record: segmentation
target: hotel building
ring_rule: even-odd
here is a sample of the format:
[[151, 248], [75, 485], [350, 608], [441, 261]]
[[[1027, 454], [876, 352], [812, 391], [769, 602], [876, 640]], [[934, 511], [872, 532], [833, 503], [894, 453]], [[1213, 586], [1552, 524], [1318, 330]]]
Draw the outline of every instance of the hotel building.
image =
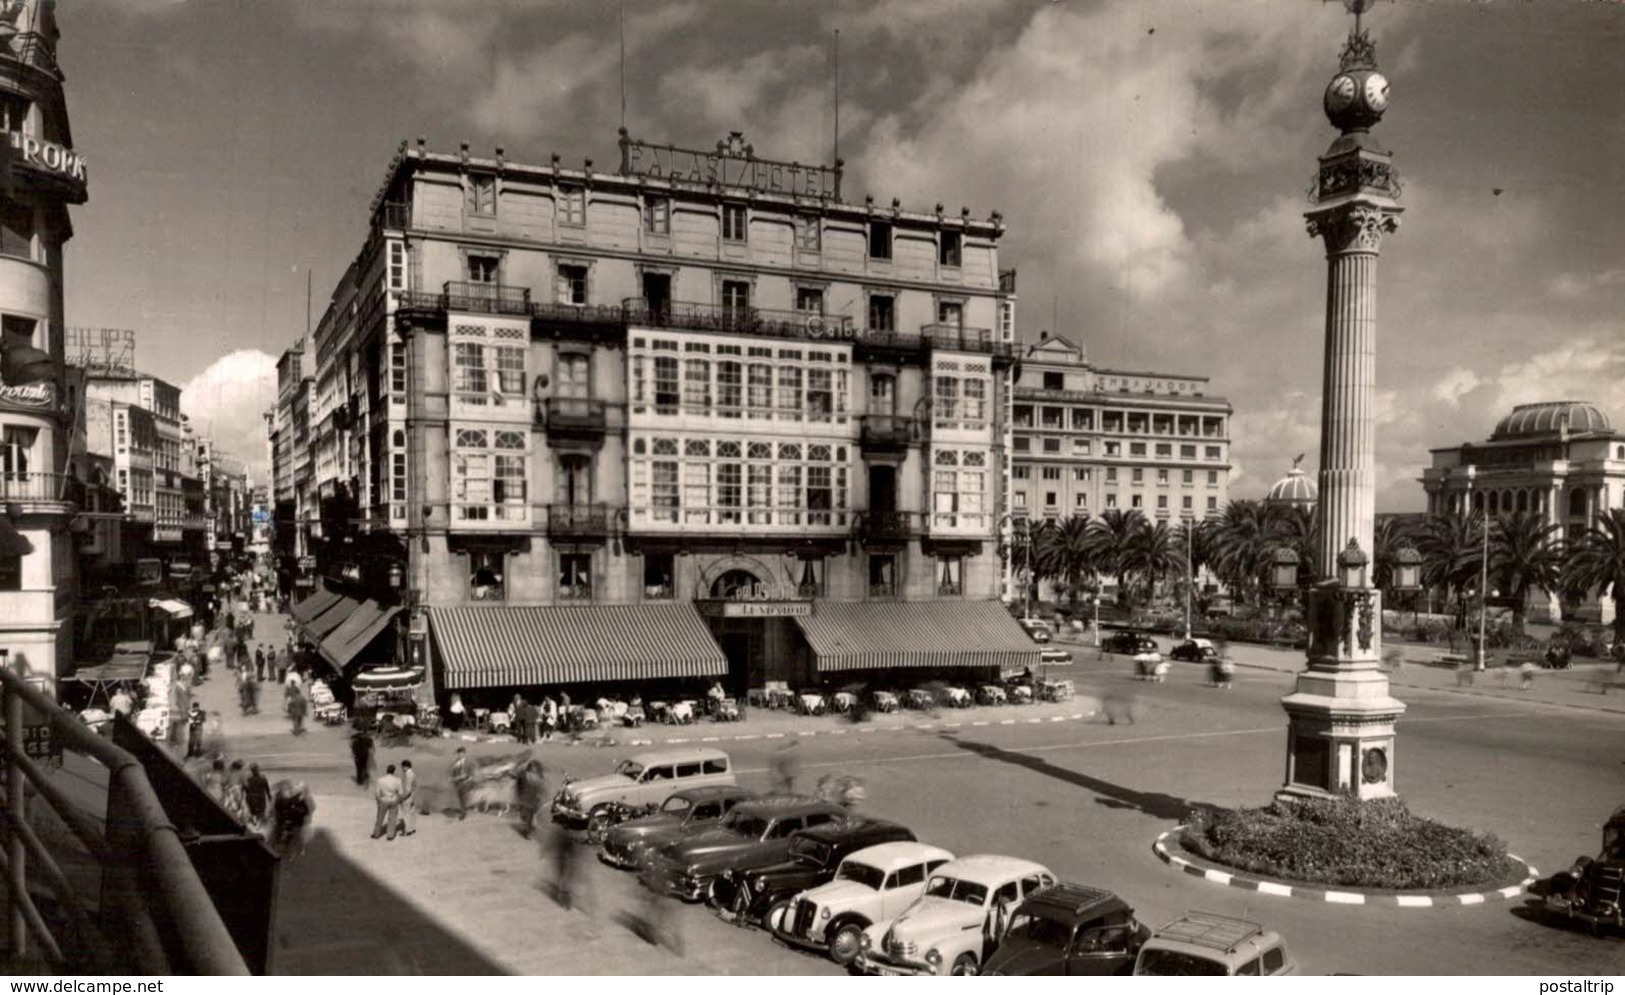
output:
[[997, 268], [1002, 219], [845, 199], [839, 169], [760, 160], [737, 133], [706, 152], [636, 142], [622, 135], [619, 170], [536, 164], [402, 146], [379, 193], [368, 238], [310, 339], [316, 367], [308, 412], [324, 587], [294, 610], [331, 664], [383, 657], [392, 619], [405, 620], [398, 657], [428, 665], [439, 692], [635, 679], [721, 677], [736, 691], [778, 681], [801, 686], [854, 670], [1018, 667], [1036, 661], [1036, 649], [999, 604], [998, 510], [1005, 501], [1010, 369], [1014, 359], [1014, 275]]

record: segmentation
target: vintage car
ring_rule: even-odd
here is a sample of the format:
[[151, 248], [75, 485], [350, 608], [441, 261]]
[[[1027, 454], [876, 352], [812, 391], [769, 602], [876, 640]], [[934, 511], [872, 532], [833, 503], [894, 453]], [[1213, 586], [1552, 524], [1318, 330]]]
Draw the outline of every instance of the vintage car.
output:
[[1157, 652], [1157, 644], [1153, 639], [1132, 631], [1121, 630], [1110, 633], [1103, 637], [1100, 646], [1104, 651], [1132, 655]]
[[725, 919], [760, 924], [773, 906], [787, 902], [797, 893], [830, 880], [844, 858], [850, 854], [879, 844], [916, 840], [911, 830], [897, 823], [867, 818], [851, 818], [804, 830], [791, 839], [786, 860], [750, 867], [736, 865], [713, 881], [708, 899]]
[[1595, 934], [1608, 927], [1619, 929], [1625, 928], [1625, 851], [1625, 805], [1615, 811], [1604, 826], [1602, 851], [1596, 859], [1581, 857], [1566, 871], [1553, 876], [1541, 890], [1545, 891], [1544, 909], [1548, 914], [1584, 924]]
[[924, 843], [895, 842], [877, 845], [852, 853], [839, 863], [833, 880], [795, 895], [791, 901], [777, 904], [769, 909], [764, 922], [777, 938], [789, 944], [825, 951], [837, 964], [848, 967], [856, 958], [862, 933], [873, 922], [893, 918], [919, 898], [931, 873], [954, 858], [950, 852]]
[[620, 762], [610, 774], [577, 780], [568, 779], [552, 802], [551, 811], [555, 820], [573, 824], [585, 823], [597, 808], [616, 801], [630, 806], [663, 805], [675, 792], [688, 788], [711, 786], [734, 786], [735, 778], [728, 754], [715, 749], [669, 748], [636, 754]]
[[1000, 948], [987, 960], [982, 973], [990, 975], [1107, 975], [1131, 973], [1139, 949], [1151, 932], [1134, 918], [1133, 909], [1111, 891], [1077, 885], [1061, 884], [1038, 891], [1024, 900], [1015, 911]]
[[1053, 637], [1053, 633], [1048, 623], [1039, 618], [1024, 618], [1017, 620], [1019, 624], [1036, 643], [1049, 643]]
[[1173, 648], [1168, 655], [1170, 659], [1177, 661], [1192, 662], [1207, 662], [1216, 661], [1219, 657], [1217, 649], [1210, 640], [1203, 638], [1192, 638], [1186, 640]]
[[721, 785], [678, 790], [655, 814], [623, 823], [609, 830], [601, 848], [600, 859], [610, 865], [625, 868], [637, 868], [646, 853], [654, 852], [677, 839], [713, 826], [739, 802], [756, 797], [755, 791], [737, 786]]
[[712, 882], [730, 868], [759, 866], [786, 860], [793, 835], [803, 830], [846, 819], [846, 811], [837, 804], [802, 796], [778, 796], [752, 800], [737, 805], [714, 828], [703, 830], [666, 845], [640, 868], [640, 879], [647, 887], [694, 902], [708, 895]]
[[859, 954], [854, 964], [861, 972], [874, 975], [975, 975], [1000, 944], [1012, 911], [1024, 897], [1056, 883], [1056, 878], [1046, 867], [1025, 859], [996, 855], [972, 855], [945, 864], [929, 876], [923, 895], [894, 919], [881, 920], [866, 928], [859, 942]]
[[1274, 976], [1296, 974], [1297, 967], [1280, 935], [1254, 922], [1211, 913], [1191, 911], [1158, 929], [1141, 945], [1132, 974], [1147, 976]]

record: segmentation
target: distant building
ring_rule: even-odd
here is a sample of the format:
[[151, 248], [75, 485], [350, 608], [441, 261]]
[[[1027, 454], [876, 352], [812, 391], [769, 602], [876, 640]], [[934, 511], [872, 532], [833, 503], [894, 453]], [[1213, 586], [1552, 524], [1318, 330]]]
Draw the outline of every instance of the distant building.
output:
[[308, 533], [316, 514], [310, 470], [308, 413], [313, 382], [305, 351], [305, 339], [301, 338], [281, 355], [277, 364], [277, 401], [267, 416], [271, 474], [269, 493], [271, 529], [270, 546], [276, 558], [280, 591], [295, 596], [309, 593], [317, 583], [310, 561], [306, 560]]
[[1299, 456], [1294, 462], [1288, 473], [1273, 484], [1263, 500], [1266, 505], [1296, 507], [1312, 512], [1318, 500], [1318, 486], [1299, 465], [1303, 457]]

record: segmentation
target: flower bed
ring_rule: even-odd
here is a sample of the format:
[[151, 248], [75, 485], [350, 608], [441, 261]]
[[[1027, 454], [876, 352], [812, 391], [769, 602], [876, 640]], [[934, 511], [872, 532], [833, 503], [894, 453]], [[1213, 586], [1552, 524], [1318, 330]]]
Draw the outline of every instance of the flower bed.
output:
[[1275, 802], [1260, 809], [1198, 810], [1181, 836], [1180, 843], [1192, 853], [1227, 866], [1273, 878], [1324, 885], [1389, 890], [1430, 890], [1507, 884], [1523, 877], [1524, 865], [1508, 856], [1505, 845], [1495, 836], [1446, 826], [1410, 813], [1402, 800], [1395, 798], [1361, 802], [1349, 797], [1288, 803]]

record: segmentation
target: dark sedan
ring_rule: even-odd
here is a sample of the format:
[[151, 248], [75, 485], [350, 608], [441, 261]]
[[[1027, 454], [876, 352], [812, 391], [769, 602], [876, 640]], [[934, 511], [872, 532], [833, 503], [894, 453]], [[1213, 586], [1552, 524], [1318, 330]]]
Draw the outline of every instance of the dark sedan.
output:
[[604, 839], [600, 859], [613, 866], [636, 869], [645, 855], [656, 852], [671, 842], [713, 826], [739, 802], [755, 797], [755, 792], [743, 787], [720, 785], [680, 790], [671, 796], [656, 814], [628, 821], [612, 828]]
[[1036, 892], [1015, 909], [1003, 942], [986, 963], [983, 972], [989, 975], [1099, 975], [1130, 974], [1135, 958], [1151, 931], [1136, 920], [1133, 909], [1111, 891], [1083, 886], [1060, 884]]
[[1101, 643], [1101, 648], [1108, 652], [1132, 655], [1144, 653], [1157, 652], [1157, 645], [1153, 639], [1131, 631], [1115, 631], [1104, 637]]
[[761, 924], [775, 904], [788, 901], [798, 893], [832, 880], [842, 860], [860, 850], [885, 843], [915, 841], [916, 837], [908, 828], [893, 822], [862, 818], [856, 818], [802, 831], [791, 842], [786, 860], [753, 866], [737, 865], [722, 875], [712, 886], [710, 899], [724, 917]]
[[644, 886], [694, 902], [706, 896], [714, 880], [733, 867], [754, 867], [786, 859], [793, 836], [803, 830], [846, 819], [846, 812], [839, 805], [810, 798], [782, 796], [746, 801], [736, 806], [716, 827], [685, 837], [664, 847], [657, 856], [644, 862], [639, 871]]
[[1169, 654], [1170, 658], [1177, 661], [1194, 662], [1210, 662], [1219, 660], [1219, 652], [1209, 640], [1201, 638], [1191, 638], [1174, 647]]

